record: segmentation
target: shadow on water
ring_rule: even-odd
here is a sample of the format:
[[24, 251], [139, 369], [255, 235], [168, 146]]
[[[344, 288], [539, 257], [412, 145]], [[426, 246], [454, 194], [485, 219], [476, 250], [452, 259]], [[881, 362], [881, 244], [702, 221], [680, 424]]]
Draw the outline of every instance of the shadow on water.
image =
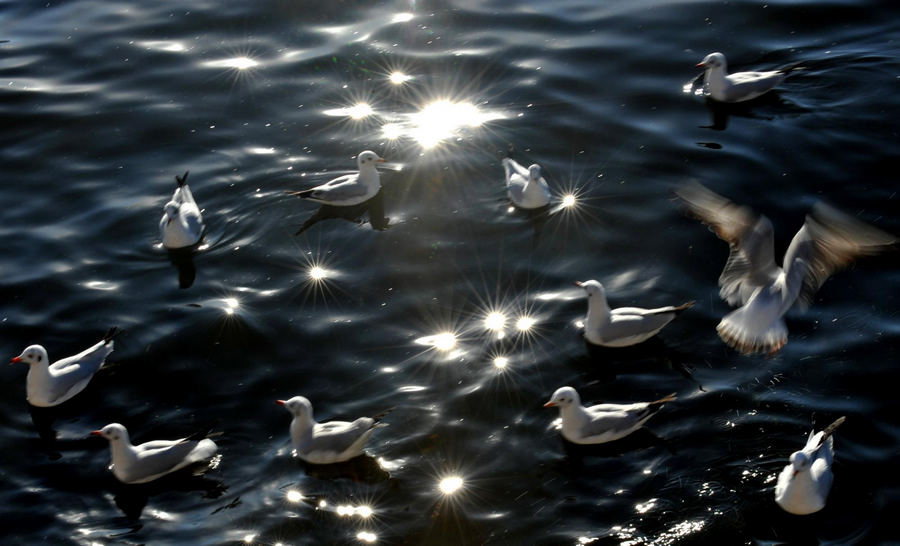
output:
[[[788, 100], [782, 98], [777, 90], [773, 90], [753, 100], [735, 103], [723, 103], [707, 97], [704, 102], [710, 115], [710, 124], [698, 126], [702, 128], [723, 131], [727, 128], [731, 116], [769, 121], [782, 117], [799, 115], [811, 111]], [[721, 144], [706, 142], [699, 142], [700, 146], [716, 149], [721, 149]]]
[[657, 435], [645, 426], [625, 437], [615, 441], [599, 444], [576, 444], [568, 441], [560, 435], [560, 441], [563, 447], [567, 471], [578, 474], [583, 468], [585, 458], [596, 457], [619, 457], [629, 453], [649, 448], [658, 447], [664, 448], [672, 455], [677, 454], [671, 443]]
[[385, 215], [383, 190], [379, 190], [377, 194], [369, 200], [358, 205], [348, 206], [321, 205], [319, 209], [308, 219], [304, 222], [294, 235], [300, 235], [318, 222], [330, 219], [342, 219], [358, 224], [363, 223], [363, 216], [368, 215], [369, 223], [375, 231], [382, 231], [389, 228], [389, 219]]
[[598, 375], [601, 382], [612, 382], [618, 375], [627, 374], [644, 373], [662, 370], [676, 371], [689, 380], [696, 383], [698, 390], [704, 391], [703, 385], [695, 381], [692, 367], [688, 362], [692, 355], [666, 345], [664, 341], [657, 336], [633, 346], [617, 348], [600, 346], [591, 343], [582, 337], [586, 353], [584, 357], [576, 359], [575, 364], [579, 367], [590, 369], [593, 375]]
[[222, 496], [229, 488], [220, 480], [212, 479], [195, 473], [209, 467], [207, 463], [199, 463], [145, 484], [124, 484], [111, 477], [111, 487], [116, 505], [127, 518], [134, 520], [139, 519], [150, 498], [156, 495], [174, 491], [188, 492], [199, 491], [203, 492], [203, 498], [210, 499], [216, 499]]
[[307, 474], [318, 479], [329, 480], [344, 478], [350, 479], [355, 482], [372, 483], [384, 482], [391, 478], [390, 474], [380, 466], [376, 459], [368, 455], [361, 455], [341, 463], [321, 464], [302, 463]]
[[176, 268], [178, 272], [178, 276], [179, 288], [184, 289], [190, 288], [194, 283], [196, 276], [196, 267], [194, 261], [194, 247], [180, 249], [169, 249], [167, 250], [170, 261]]

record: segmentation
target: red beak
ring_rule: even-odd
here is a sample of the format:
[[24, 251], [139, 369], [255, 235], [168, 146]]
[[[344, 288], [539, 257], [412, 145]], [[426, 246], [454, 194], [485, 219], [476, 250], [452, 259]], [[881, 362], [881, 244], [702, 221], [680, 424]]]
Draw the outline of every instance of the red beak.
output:
[[574, 281], [574, 284], [579, 287], [582, 287], [583, 285], [584, 284], [580, 281]]
[[93, 436], [100, 436], [102, 435], [102, 431], [100, 430], [95, 430], [90, 433]]
[[283, 400], [276, 400], [275, 403], [279, 405], [284, 406], [286, 402]]
[[19, 356], [15, 357], [10, 360], [9, 364], [21, 362], [22, 360]]
[[552, 407], [556, 406], [556, 403], [552, 401], [549, 401], [542, 406], [546, 408], [548, 407]]
[[374, 161], [378, 162], [385, 162], [387, 161], [383, 158], [379, 158]]
[[700, 62], [695, 65], [696, 68], [703, 68], [707, 65], [705, 64], [706, 63]]

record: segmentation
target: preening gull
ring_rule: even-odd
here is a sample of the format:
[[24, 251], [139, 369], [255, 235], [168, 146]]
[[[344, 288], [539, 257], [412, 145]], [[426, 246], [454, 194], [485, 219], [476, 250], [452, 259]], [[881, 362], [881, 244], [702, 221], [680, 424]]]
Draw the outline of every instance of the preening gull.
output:
[[165, 212], [159, 224], [162, 241], [164, 246], [169, 249], [178, 249], [192, 246], [199, 242], [202, 236], [204, 228], [201, 212], [195, 201], [189, 186], [186, 182], [189, 171], [182, 177], [175, 175], [177, 186], [170, 201], [165, 204]]
[[832, 466], [834, 451], [832, 434], [844, 421], [846, 417], [841, 417], [820, 432], [811, 431], [804, 449], [794, 452], [790, 457], [790, 462], [779, 475], [775, 489], [775, 499], [779, 506], [789, 513], [800, 515], [811, 514], [824, 508], [833, 481]]
[[524, 209], [535, 209], [547, 206], [550, 201], [551, 193], [548, 185], [541, 173], [541, 167], [537, 164], [533, 164], [527, 169], [510, 157], [502, 158], [502, 163], [504, 167], [508, 194], [513, 203], [517, 206]]

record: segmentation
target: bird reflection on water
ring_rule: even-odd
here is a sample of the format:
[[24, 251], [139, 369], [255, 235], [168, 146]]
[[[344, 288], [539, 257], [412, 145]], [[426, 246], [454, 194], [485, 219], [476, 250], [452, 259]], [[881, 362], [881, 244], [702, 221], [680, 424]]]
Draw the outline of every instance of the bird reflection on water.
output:
[[374, 230], [381, 231], [388, 229], [390, 220], [385, 216], [384, 201], [384, 192], [382, 188], [372, 199], [355, 206], [341, 206], [323, 205], [308, 219], [304, 222], [294, 235], [300, 235], [320, 221], [331, 219], [343, 219], [358, 224], [364, 223], [362, 219], [364, 215], [368, 216], [369, 223]]

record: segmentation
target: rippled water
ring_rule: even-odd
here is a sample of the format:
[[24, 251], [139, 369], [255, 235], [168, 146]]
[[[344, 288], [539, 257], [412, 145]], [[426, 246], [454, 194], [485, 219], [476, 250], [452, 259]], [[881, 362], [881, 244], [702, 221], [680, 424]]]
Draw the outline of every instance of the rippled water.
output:
[[[540, 1], [175, 3], [82, 1], [0, 3], [0, 87], [3, 265], [0, 339], [10, 357], [32, 342], [46, 345], [53, 359], [83, 349], [114, 324], [123, 329], [108, 367], [75, 400], [33, 418], [24, 399], [24, 368], [9, 366], [2, 386], [0, 514], [8, 543], [150, 543], [665, 544], [811, 541], [882, 543], [900, 540], [889, 514], [899, 507], [897, 362], [890, 348], [899, 345], [897, 253], [864, 260], [825, 284], [810, 311], [789, 313], [790, 342], [775, 358], [737, 356], [716, 337], [715, 325], [727, 309], [715, 286], [728, 246], [680, 211], [670, 190], [693, 179], [770, 216], [780, 254], [814, 202], [822, 198], [892, 233], [900, 233], [895, 213], [900, 19], [895, 4], [863, 1], [801, 2]], [[135, 441], [182, 435], [208, 425], [219, 431], [221, 462], [203, 478], [176, 477], [145, 487], [122, 487], [107, 470], [108, 447], [87, 433], [115, 420], [128, 426]], [[557, 412], [541, 407], [556, 387], [573, 384], [587, 401], [641, 401], [678, 393], [643, 433], [600, 451], [572, 451], [553, 427]], [[300, 394], [310, 398], [319, 418], [350, 418], [394, 408], [360, 460], [334, 467], [308, 468], [289, 456], [288, 415], [272, 401]], [[576, 326], [587, 305], [573, 280], [604, 281], [613, 304], [650, 306], [697, 300], [697, 305], [638, 351], [588, 352]], [[788, 516], [773, 503], [774, 476], [810, 431], [840, 415], [849, 417], [836, 436], [835, 484], [827, 508], [813, 517]], [[804, 64], [776, 93], [747, 107], [715, 109], [682, 89], [697, 73], [694, 64], [715, 49], [724, 51], [735, 69]], [[327, 217], [294, 234], [318, 209], [287, 194], [353, 169], [355, 155], [366, 148], [384, 155], [382, 210], [360, 211], [359, 222]], [[204, 246], [193, 257], [172, 261], [158, 243], [157, 223], [178, 175], [186, 170], [209, 227]], [[557, 197], [577, 196], [545, 217], [509, 211], [499, 160], [511, 142], [523, 162], [539, 161]]]

